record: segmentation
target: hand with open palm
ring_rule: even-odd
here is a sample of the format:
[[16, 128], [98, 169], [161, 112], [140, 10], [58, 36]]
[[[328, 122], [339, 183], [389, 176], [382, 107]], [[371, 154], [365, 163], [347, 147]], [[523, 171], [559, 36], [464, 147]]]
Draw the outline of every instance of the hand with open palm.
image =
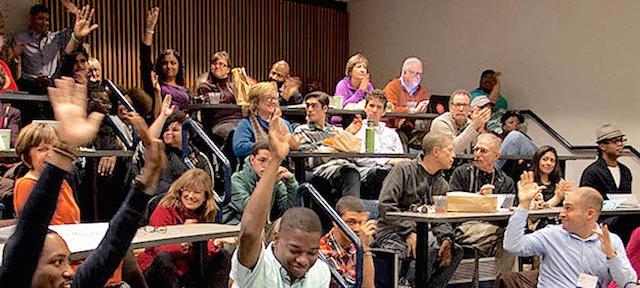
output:
[[101, 123], [105, 115], [97, 112], [92, 112], [87, 117], [87, 90], [85, 85], [76, 84], [73, 78], [64, 77], [55, 80], [55, 87], [48, 87], [49, 97], [55, 118], [58, 122], [58, 127], [57, 132], [60, 140], [72, 147], [78, 147], [89, 142], [94, 139]]

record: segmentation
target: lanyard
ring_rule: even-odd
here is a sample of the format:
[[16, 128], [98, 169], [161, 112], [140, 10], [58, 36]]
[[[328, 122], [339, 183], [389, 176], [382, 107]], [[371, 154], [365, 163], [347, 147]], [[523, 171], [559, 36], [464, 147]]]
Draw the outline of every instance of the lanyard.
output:
[[[479, 193], [478, 187], [476, 187], [476, 182], [475, 180], [479, 178], [478, 175], [479, 172], [478, 171], [475, 166], [472, 166], [472, 171], [470, 177], [469, 188], [470, 192]], [[495, 172], [491, 174], [492, 177], [491, 182], [490, 184], [496, 186], [494, 185], [495, 181], [495, 177], [496, 171], [493, 171]]]

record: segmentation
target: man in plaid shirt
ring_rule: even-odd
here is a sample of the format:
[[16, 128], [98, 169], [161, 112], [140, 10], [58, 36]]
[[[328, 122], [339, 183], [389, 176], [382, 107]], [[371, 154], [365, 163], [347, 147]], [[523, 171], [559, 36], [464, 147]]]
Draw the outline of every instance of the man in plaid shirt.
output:
[[[370, 248], [372, 236], [375, 232], [377, 223], [375, 220], [368, 220], [369, 213], [360, 199], [354, 196], [344, 196], [336, 203], [336, 210], [349, 227], [359, 238], [364, 250], [363, 269], [363, 288], [370, 288], [375, 287], [374, 282], [374, 264]], [[348, 284], [355, 284], [356, 252], [356, 247], [334, 222], [334, 227], [324, 236], [320, 239], [320, 252], [326, 257], [328, 261], [342, 276]], [[331, 287], [339, 287], [336, 281], [332, 279]]]

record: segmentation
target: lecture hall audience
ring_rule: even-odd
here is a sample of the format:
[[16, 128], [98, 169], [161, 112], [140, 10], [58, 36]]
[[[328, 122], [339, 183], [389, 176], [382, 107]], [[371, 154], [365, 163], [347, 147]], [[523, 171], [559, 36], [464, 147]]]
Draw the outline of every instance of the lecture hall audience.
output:
[[[508, 111], [508, 102], [501, 92], [501, 71], [483, 70], [478, 88], [470, 92], [459, 89], [450, 93], [449, 111], [431, 120], [412, 120], [410, 116], [387, 117], [387, 112], [426, 113], [431, 95], [423, 84], [423, 62], [415, 56], [404, 59], [400, 75], [386, 84], [384, 91], [373, 88], [367, 58], [358, 52], [348, 59], [344, 76], [336, 85], [333, 97], [320, 90], [314, 74], [303, 84], [285, 60], [275, 58], [266, 82], [257, 83], [242, 66], [232, 68], [229, 53], [220, 49], [207, 60], [210, 70], [199, 77], [193, 87], [187, 85], [185, 63], [193, 63], [171, 48], [159, 52], [152, 63], [152, 47], [160, 12], [158, 7], [150, 8], [145, 15], [139, 54], [142, 88], [130, 87], [124, 96], [140, 114], [129, 111], [102, 86], [110, 67], [104, 69], [86, 40], [93, 33], [110, 33], [98, 30], [95, 12], [89, 5], [79, 7], [69, 0], [60, 0], [74, 25], [56, 32], [50, 31], [50, 9], [39, 3], [29, 10], [28, 30], [15, 34], [11, 47], [0, 62], [0, 92], [21, 90], [33, 94], [48, 94], [56, 124], [30, 123], [33, 118], [49, 118], [46, 105], [24, 101], [18, 110], [12, 102], [0, 103], [0, 129], [10, 129], [10, 146], [15, 146], [20, 165], [4, 158], [0, 170], [11, 170], [0, 179], [1, 195], [14, 195], [4, 217], [16, 217], [15, 233], [4, 244], [0, 283], [9, 287], [189, 287], [210, 279], [214, 287], [302, 287], [339, 287], [329, 270], [334, 268], [348, 284], [356, 283], [356, 246], [334, 222], [308, 208], [297, 188], [299, 182], [311, 182], [358, 238], [363, 250], [362, 287], [385, 287], [391, 283], [377, 283], [373, 248], [393, 250], [401, 262], [399, 285], [414, 287], [416, 270], [422, 269], [427, 287], [447, 287], [464, 255], [461, 245], [472, 245], [485, 254], [496, 254], [496, 287], [575, 287], [578, 280], [595, 277], [596, 287], [625, 287], [637, 281], [639, 227], [634, 216], [601, 217], [604, 202], [610, 194], [631, 194], [631, 169], [619, 162], [626, 140], [624, 132], [608, 123], [596, 131], [599, 158], [583, 171], [578, 189], [562, 178], [557, 150], [549, 145], [537, 146], [520, 126], [525, 119], [517, 110]], [[387, 212], [418, 211], [434, 204], [434, 197], [450, 191], [465, 191], [484, 195], [517, 194], [516, 207], [508, 222], [466, 221], [455, 228], [447, 223], [432, 223], [425, 251], [418, 251], [415, 221], [390, 219]], [[130, 244], [141, 224], [155, 231], [165, 226], [215, 222], [240, 226], [239, 237], [208, 240], [201, 256], [192, 242], [149, 247], [131, 253]], [[73, 224], [82, 222], [111, 221], [102, 242], [82, 264], [71, 267], [68, 239], [47, 228], [49, 224]], [[365, 153], [368, 126], [374, 133], [374, 153], [405, 154], [414, 159], [371, 157], [367, 158], [309, 157], [302, 159], [308, 168], [301, 180], [294, 177], [290, 150]], [[186, 120], [201, 125], [228, 158], [243, 163], [229, 179], [222, 178], [221, 159], [201, 149], [200, 142], [181, 130]], [[540, 266], [534, 271], [513, 272], [514, 254], [521, 256], [540, 256]], [[133, 151], [133, 157], [76, 157], [79, 148], [100, 150]], [[236, 104], [243, 109], [203, 110], [190, 116], [186, 112], [200, 98], [208, 104]], [[560, 218], [528, 219], [530, 210], [561, 207]], [[305, 104], [305, 121], [290, 115], [284, 120], [280, 106]], [[366, 117], [335, 114], [328, 119], [330, 102], [342, 104], [336, 109], [360, 109]], [[378, 204], [379, 219], [369, 219], [370, 213], [362, 199]], [[424, 252], [429, 255], [426, 267], [415, 267], [417, 255]], [[213, 184], [228, 188], [226, 199], [218, 198]], [[360, 144], [336, 148], [338, 137]], [[0, 19], [0, 47], [5, 46], [4, 20]], [[457, 155], [474, 156], [472, 161], [454, 160]], [[500, 156], [523, 156], [505, 162]], [[8, 64], [19, 64], [15, 75]], [[182, 158], [182, 147], [188, 151], [187, 159]], [[423, 153], [413, 154], [417, 145]]]

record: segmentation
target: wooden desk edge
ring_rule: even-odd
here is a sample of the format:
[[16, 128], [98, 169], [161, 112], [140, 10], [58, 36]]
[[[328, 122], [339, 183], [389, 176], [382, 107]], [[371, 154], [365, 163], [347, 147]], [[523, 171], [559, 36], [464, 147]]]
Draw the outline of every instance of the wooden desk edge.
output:
[[[207, 241], [210, 239], [214, 239], [228, 237], [238, 236], [240, 232], [239, 226], [237, 230], [233, 230], [200, 235], [195, 235], [179, 237], [175, 237], [170, 239], [159, 239], [155, 240], [143, 241], [136, 242], [135, 237], [129, 249], [137, 249], [141, 248], [154, 247], [164, 245], [187, 242]], [[87, 250], [85, 251], [77, 251], [73, 253], [70, 257], [71, 260], [85, 259], [95, 250]]]

